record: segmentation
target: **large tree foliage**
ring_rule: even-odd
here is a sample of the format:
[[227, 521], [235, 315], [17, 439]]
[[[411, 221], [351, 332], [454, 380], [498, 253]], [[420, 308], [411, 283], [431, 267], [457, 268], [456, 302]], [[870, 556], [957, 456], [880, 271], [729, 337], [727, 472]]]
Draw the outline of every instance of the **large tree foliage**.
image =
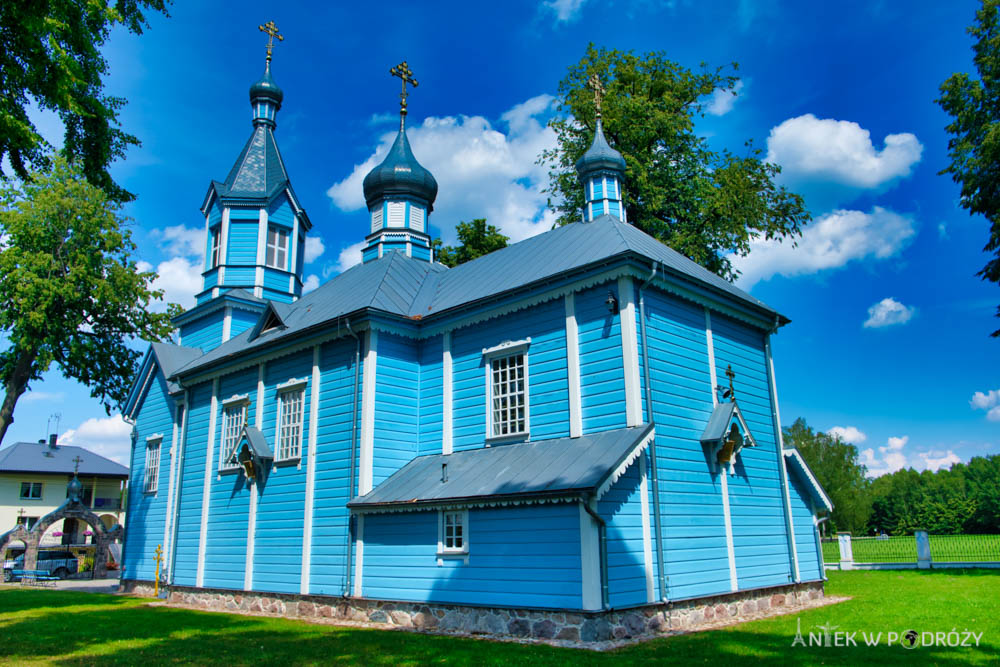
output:
[[461, 222], [456, 226], [460, 246], [443, 246], [440, 239], [434, 240], [435, 254], [437, 261], [449, 267], [453, 267], [507, 246], [509, 238], [501, 233], [499, 229], [493, 225], [488, 224], [484, 217], [470, 222]]
[[0, 3], [0, 160], [7, 156], [18, 179], [28, 179], [30, 169], [49, 168], [49, 148], [27, 114], [32, 101], [40, 108], [57, 112], [65, 127], [63, 152], [70, 160], [80, 164], [89, 181], [118, 201], [129, 201], [134, 197], [114, 182], [107, 169], [114, 160], [123, 156], [129, 145], [139, 145], [139, 139], [118, 127], [118, 112], [124, 104], [124, 99], [104, 94], [102, 78], [109, 70], [100, 50], [112, 28], [119, 25], [138, 35], [147, 27], [146, 11], [166, 12], [167, 0], [11, 0]]
[[666, 58], [661, 51], [640, 56], [615, 50], [596, 49], [592, 44], [581, 61], [569, 68], [568, 75], [559, 83], [559, 116], [549, 123], [558, 137], [558, 147], [541, 155], [550, 166], [550, 207], [559, 214], [560, 225], [579, 221], [585, 200], [573, 166], [593, 139], [596, 121], [593, 94], [586, 81], [593, 74], [600, 76], [606, 87], [602, 110], [604, 131], [610, 145], [622, 153], [628, 166], [623, 191], [629, 221], [688, 257], [731, 281], [738, 275], [728, 258], [729, 254], [747, 255], [753, 238], [780, 239], [799, 235], [809, 217], [802, 198], [773, 182], [781, 168], [761, 160], [761, 151], [748, 142], [742, 154], [712, 150], [705, 139], [695, 134], [695, 119], [703, 114], [704, 99], [717, 89], [731, 89], [736, 81], [735, 68], [704, 69], [696, 73]]
[[783, 429], [784, 443], [798, 450], [835, 506], [830, 518], [831, 530], [846, 531], [861, 535], [865, 530], [871, 507], [865, 466], [858, 461], [858, 452], [856, 447], [826, 433], [815, 431], [800, 417], [791, 426]]
[[173, 305], [166, 314], [149, 311], [150, 302], [163, 296], [149, 287], [156, 274], [138, 272], [131, 253], [136, 249], [118, 205], [103, 190], [88, 183], [79, 170], [57, 156], [50, 173], [36, 172], [20, 186], [6, 185], [0, 192], [0, 332], [8, 345], [0, 354], [0, 378], [5, 394], [0, 410], [0, 443], [13, 418], [14, 405], [30, 383], [55, 364], [66, 377], [74, 378], [89, 386], [94, 397], [102, 401], [108, 411], [126, 399], [139, 354], [126, 343], [132, 337], [156, 341], [171, 335], [170, 317], [181, 310]]
[[[982, 214], [990, 222], [990, 229], [984, 251], [993, 256], [977, 274], [984, 280], [1000, 284], [1000, 17], [998, 11], [1000, 0], [984, 0], [976, 15], [976, 22], [967, 30], [976, 40], [973, 60], [979, 79], [973, 79], [968, 73], [954, 73], [940, 86], [941, 96], [937, 101], [953, 120], [946, 128], [951, 136], [948, 143], [950, 163], [941, 173], [949, 173], [961, 187], [961, 205], [972, 214]], [[996, 329], [991, 336], [1000, 337], [1000, 329]], [[1000, 305], [996, 315], [1000, 318]]]

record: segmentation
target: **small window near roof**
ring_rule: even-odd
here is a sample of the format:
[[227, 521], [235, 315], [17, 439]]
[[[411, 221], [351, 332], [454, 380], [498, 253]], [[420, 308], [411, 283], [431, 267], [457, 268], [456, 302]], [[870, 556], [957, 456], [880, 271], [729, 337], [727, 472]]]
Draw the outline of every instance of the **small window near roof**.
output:
[[42, 482], [21, 482], [20, 497], [22, 499], [41, 499], [42, 495]]
[[210, 267], [208, 268], [214, 268], [220, 266], [221, 228], [218, 226], [211, 230]]
[[156, 493], [158, 488], [158, 479], [161, 445], [162, 439], [158, 438], [156, 439], [147, 441], [146, 452], [144, 486], [143, 488], [145, 493]]

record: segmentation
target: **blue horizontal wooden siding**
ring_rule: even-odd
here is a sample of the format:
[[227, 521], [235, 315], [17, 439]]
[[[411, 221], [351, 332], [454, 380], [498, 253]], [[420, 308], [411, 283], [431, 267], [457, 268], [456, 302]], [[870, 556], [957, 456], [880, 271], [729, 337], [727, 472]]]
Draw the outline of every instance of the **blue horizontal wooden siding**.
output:
[[626, 471], [599, 502], [597, 510], [606, 523], [609, 601], [612, 607], [630, 606], [648, 603], [647, 597], [643, 539], [639, 465], [637, 460]]
[[581, 609], [581, 563], [578, 507], [575, 503], [490, 509], [470, 509], [468, 530], [470, 549], [468, 566], [461, 560], [443, 560], [441, 566], [437, 562], [438, 514], [433, 511], [365, 516], [363, 595], [370, 598], [442, 603]]
[[717, 376], [724, 379], [726, 368], [731, 365], [736, 375], [734, 383], [736, 398], [749, 428], [758, 444], [757, 448], [744, 448], [736, 457], [736, 474], [729, 477], [729, 492], [737, 572], [740, 589], [789, 583], [793, 577], [790, 559], [779, 473], [764, 345], [764, 333], [723, 315], [712, 312], [712, 322]]
[[[155, 548], [163, 542], [169, 484], [170, 450], [173, 443], [173, 401], [170, 397], [162, 373], [156, 368], [155, 381], [151, 383], [137, 414], [137, 435], [136, 444], [132, 451], [130, 478], [132, 484], [128, 498], [126, 522], [125, 568], [131, 578], [150, 580], [155, 579]], [[158, 489], [155, 494], [145, 494], [147, 437], [161, 435]]]
[[207, 272], [204, 276], [204, 289], [209, 289], [216, 286], [218, 283], [218, 277], [219, 269], [215, 268]]
[[196, 582], [197, 564], [199, 547], [206, 451], [208, 436], [208, 426], [211, 409], [212, 383], [207, 382], [192, 387], [189, 392], [190, 403], [186, 438], [183, 447], [183, 469], [180, 475], [180, 487], [177, 501], [178, 505], [176, 549], [174, 571], [174, 583], [185, 586], [194, 586]]
[[443, 397], [443, 335], [420, 341], [420, 403], [418, 445], [418, 455], [441, 453], [442, 441]]
[[796, 549], [799, 567], [799, 573], [801, 581], [815, 581], [823, 578], [823, 572], [816, 544], [816, 530], [810, 505], [810, 498], [805, 484], [795, 472], [789, 470], [788, 474], [791, 505]]
[[231, 325], [230, 336], [234, 337], [246, 330], [255, 326], [260, 317], [259, 313], [249, 311], [234, 307], [231, 311]]
[[251, 287], [255, 284], [256, 270], [256, 266], [238, 266], [230, 265], [225, 267], [224, 284], [230, 287]]
[[[249, 495], [251, 491], [242, 473], [237, 470], [230, 470], [219, 474], [213, 474], [211, 480], [211, 498], [207, 534], [204, 574], [204, 586], [209, 587], [243, 589], [249, 517]], [[235, 395], [246, 395], [249, 402], [246, 407], [246, 423], [252, 425], [255, 419], [258, 370], [256, 366], [221, 377], [219, 384], [219, 403], [216, 424], [214, 461], [217, 469], [222, 450], [223, 401]]]
[[289, 284], [289, 275], [287, 272], [275, 270], [267, 267], [264, 271], [264, 278], [263, 287], [281, 292], [287, 292]]
[[289, 557], [290, 553], [298, 555], [302, 543], [305, 495], [305, 478], [308, 447], [307, 435], [310, 421], [312, 350], [308, 349], [268, 362], [265, 369], [265, 387], [263, 407], [262, 432], [276, 455], [278, 446], [278, 396], [277, 385], [293, 379], [307, 379], [304, 391], [301, 454], [300, 464], [279, 463], [271, 466], [265, 481], [260, 485], [257, 512], [255, 538], [253, 590], [296, 593], [300, 590], [301, 557]]
[[221, 344], [224, 315], [224, 311], [220, 309], [197, 319], [183, 324], [180, 329], [181, 344], [188, 347], [197, 347], [207, 352]]
[[269, 224], [276, 224], [291, 228], [294, 222], [294, 214], [290, 204], [286, 196], [283, 195], [278, 198], [269, 206], [268, 213], [268, 220]]
[[575, 295], [575, 304], [579, 343], [582, 425], [584, 433], [597, 432], [626, 426], [625, 393], [623, 359], [622, 355], [620, 317], [609, 312], [606, 303], [609, 290], [617, 295], [617, 284], [606, 284], [581, 291]]
[[419, 383], [420, 372], [418, 360], [417, 340], [380, 332], [378, 336], [374, 416], [373, 486], [379, 484], [405, 465], [417, 454]]
[[713, 408], [704, 315], [702, 308], [655, 289], [647, 289], [645, 296], [653, 414], [656, 425], [665, 572], [668, 583], [668, 598], [681, 599], [730, 591], [730, 585], [720, 480], [710, 464], [700, 438]]
[[230, 223], [227, 244], [227, 264], [255, 264], [257, 255], [257, 237], [259, 226], [258, 222], [234, 222]]
[[[314, 499], [313, 540], [310, 581], [310, 592], [316, 594], [339, 595], [344, 593], [345, 582], [347, 509], [345, 503], [357, 493], [357, 475], [354, 489], [348, 489], [352, 418], [351, 410], [356, 347], [353, 337], [322, 344], [320, 359], [320, 387]], [[363, 354], [359, 368], [357, 394], [357, 431], [360, 429], [361, 392], [363, 381]], [[357, 467], [359, 452], [355, 451], [353, 466]]]

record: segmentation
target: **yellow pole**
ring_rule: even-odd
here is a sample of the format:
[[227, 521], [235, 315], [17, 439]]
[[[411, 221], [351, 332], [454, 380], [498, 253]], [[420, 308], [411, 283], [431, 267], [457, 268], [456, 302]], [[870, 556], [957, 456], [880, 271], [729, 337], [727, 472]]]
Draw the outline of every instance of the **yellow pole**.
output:
[[156, 572], [154, 586], [154, 597], [158, 597], [158, 588], [160, 576], [160, 565], [163, 559], [162, 556], [162, 545], [158, 544], [155, 551]]

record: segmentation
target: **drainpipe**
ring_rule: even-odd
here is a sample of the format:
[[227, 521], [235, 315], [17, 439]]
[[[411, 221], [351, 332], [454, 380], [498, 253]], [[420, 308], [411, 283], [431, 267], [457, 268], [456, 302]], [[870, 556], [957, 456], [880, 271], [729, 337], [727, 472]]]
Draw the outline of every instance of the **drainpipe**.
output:
[[[656, 437], [651, 440], [649, 447], [649, 452], [651, 460], [651, 477], [654, 500], [654, 531], [656, 539], [656, 551], [659, 591], [661, 601], [666, 602], [667, 598], [663, 551], [660, 497], [658, 474], [658, 463], [656, 451]], [[654, 279], [658, 272], [659, 261], [653, 261], [650, 276], [639, 288], [639, 306], [640, 332], [642, 341], [645, 397], [648, 419], [650, 424], [655, 426], [655, 422], [652, 403], [651, 379], [646, 328], [646, 319], [644, 301], [644, 290]]]
[[592, 509], [587, 499], [580, 499], [585, 510], [598, 524], [598, 532], [599, 550], [602, 608], [606, 610], [610, 609], [609, 598], [608, 577], [608, 560], [606, 540], [606, 523], [603, 518]]
[[[351, 328], [350, 321], [346, 319], [345, 323], [348, 333], [356, 340], [356, 350], [354, 364], [354, 375], [352, 395], [352, 409], [351, 442], [349, 464], [349, 479], [347, 497], [348, 502], [353, 498], [355, 479], [355, 461], [357, 442], [357, 399], [359, 383], [359, 370], [361, 346], [361, 339], [355, 331]], [[345, 549], [346, 553], [345, 568], [345, 585], [343, 594], [346, 598], [350, 595], [351, 587], [353, 554], [351, 544], [351, 539], [353, 532], [353, 517], [348, 510], [347, 524], [345, 531]]]

